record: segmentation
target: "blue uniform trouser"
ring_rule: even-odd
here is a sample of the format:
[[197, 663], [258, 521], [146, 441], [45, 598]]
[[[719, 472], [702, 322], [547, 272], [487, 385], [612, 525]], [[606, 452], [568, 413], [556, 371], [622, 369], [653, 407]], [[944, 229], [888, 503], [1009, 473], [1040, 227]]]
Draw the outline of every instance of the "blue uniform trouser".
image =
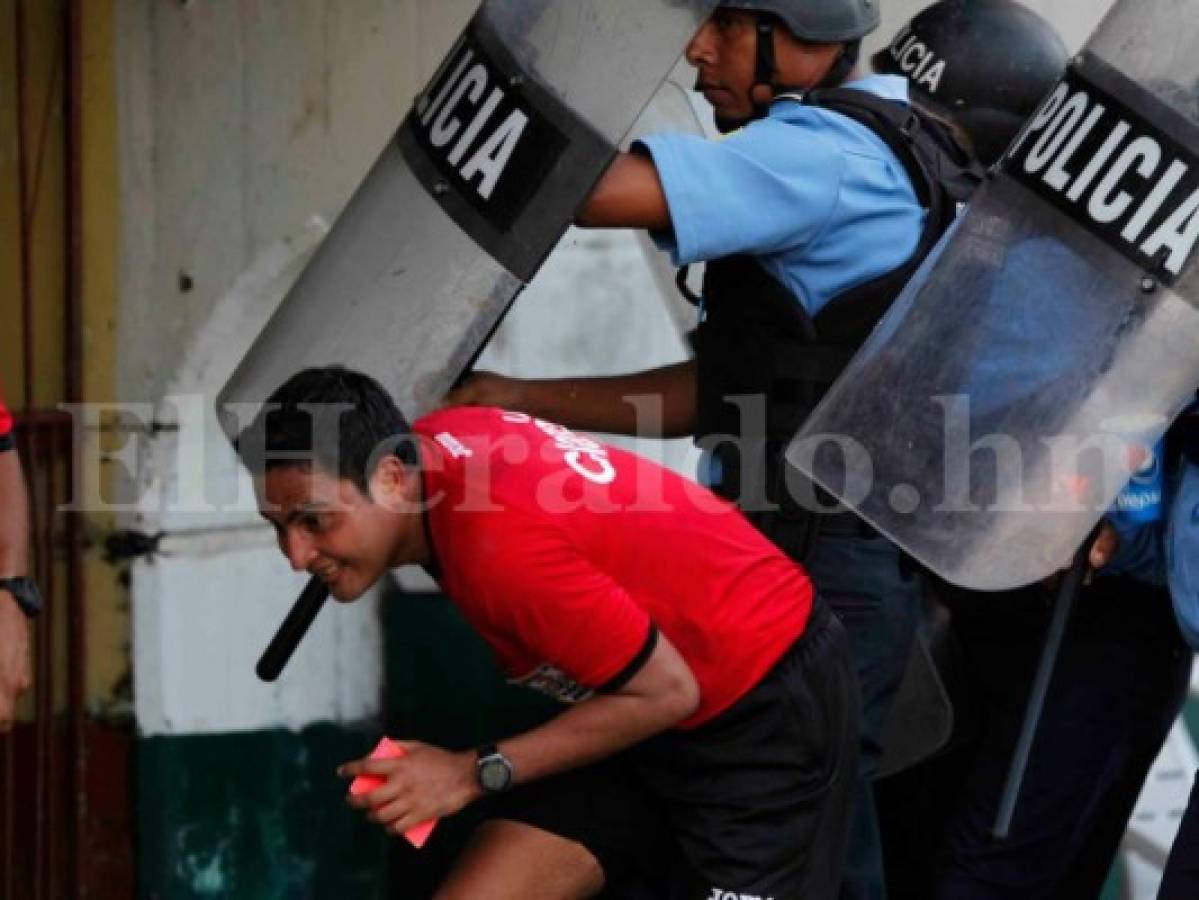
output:
[[902, 679], [913, 643], [920, 609], [920, 580], [903, 562], [898, 548], [879, 536], [821, 535], [803, 562], [819, 592], [840, 619], [848, 635], [862, 699], [861, 744], [850, 830], [848, 858], [842, 900], [882, 900], [886, 895], [878, 820], [875, 807], [873, 782], [882, 756], [882, 741], [888, 710]]

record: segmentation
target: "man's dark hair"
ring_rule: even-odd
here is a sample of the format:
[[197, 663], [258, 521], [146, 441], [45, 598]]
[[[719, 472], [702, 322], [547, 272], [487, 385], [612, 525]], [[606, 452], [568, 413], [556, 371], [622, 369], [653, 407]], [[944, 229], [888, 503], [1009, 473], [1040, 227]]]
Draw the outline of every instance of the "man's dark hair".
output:
[[415, 464], [417, 457], [410, 426], [386, 390], [372, 377], [340, 366], [307, 369], [295, 374], [271, 394], [262, 410], [234, 441], [235, 450], [253, 475], [284, 466], [316, 466], [329, 473], [351, 481], [363, 494], [369, 494], [368, 481], [382, 451], [393, 452], [406, 464]]

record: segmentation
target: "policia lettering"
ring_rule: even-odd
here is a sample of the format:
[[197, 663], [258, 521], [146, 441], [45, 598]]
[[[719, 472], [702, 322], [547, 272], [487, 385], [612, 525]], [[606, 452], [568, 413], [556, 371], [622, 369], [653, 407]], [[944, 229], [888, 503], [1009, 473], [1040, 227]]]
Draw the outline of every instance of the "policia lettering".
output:
[[889, 47], [889, 52], [899, 69], [915, 84], [923, 88], [930, 94], [936, 94], [947, 67], [947, 61], [936, 56], [932, 49], [914, 34], [910, 24], [900, 30]]
[[[529, 122], [529, 115], [517, 107], [510, 109], [499, 125], [491, 129], [485, 140], [479, 141], [480, 134], [507, 97], [503, 88], [495, 85], [484, 103], [478, 105], [489, 85], [498, 80], [485, 61], [475, 62], [475, 50], [460, 43], [458, 51], [447, 57], [447, 61], [458, 59], [450, 78], [438, 78], [417, 103], [417, 113], [422, 127], [427, 130], [429, 142], [435, 148], [449, 151], [446, 160], [468, 184], [478, 176], [477, 191], [482, 200], [490, 199]], [[463, 123], [456, 117], [464, 101], [473, 109], [473, 117], [463, 132]], [[468, 160], [463, 164], [467, 151], [476, 148]]]
[[560, 159], [567, 140], [535, 106], [524, 77], [499, 47], [490, 47], [477, 21], [466, 31], [416, 103], [415, 111], [406, 124], [433, 164], [459, 194], [497, 230], [506, 231], [528, 202], [539, 182]]
[[1084, 57], [1064, 78], [1013, 145], [1002, 164], [1004, 172], [1043, 197], [1118, 252], [1153, 273], [1166, 284], [1173, 284], [1190, 262], [1199, 236], [1199, 158], [1181, 142], [1199, 149], [1199, 129], [1153, 96], [1094, 58]]
[[489, 20], [486, 3], [442, 63], [397, 134], [396, 145], [409, 169], [447, 215], [477, 245], [508, 273], [527, 284], [556, 244], [580, 203], [616, 152], [616, 146], [544, 84], [517, 54], [530, 52], [527, 47], [514, 49], [505, 45]]

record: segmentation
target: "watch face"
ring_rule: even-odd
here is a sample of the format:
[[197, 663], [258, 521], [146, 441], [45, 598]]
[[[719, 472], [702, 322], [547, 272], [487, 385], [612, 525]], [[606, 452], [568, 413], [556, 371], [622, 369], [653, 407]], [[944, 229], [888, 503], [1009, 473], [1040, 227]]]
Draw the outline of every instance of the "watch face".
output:
[[487, 791], [494, 792], [503, 791], [509, 786], [512, 777], [510, 766], [504, 758], [498, 755], [485, 758], [480, 761], [478, 768], [479, 780], [482, 787]]

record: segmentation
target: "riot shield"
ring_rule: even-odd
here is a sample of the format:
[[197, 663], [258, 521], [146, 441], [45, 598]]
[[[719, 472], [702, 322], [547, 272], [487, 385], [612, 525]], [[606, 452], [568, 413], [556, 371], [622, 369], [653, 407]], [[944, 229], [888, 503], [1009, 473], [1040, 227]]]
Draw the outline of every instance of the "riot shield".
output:
[[[1199, 23], [1188, 0], [1120, 0], [1008, 151], [936, 254], [918, 274], [788, 448], [787, 460], [931, 569], [954, 583], [992, 591], [1031, 583], [1063, 567], [1136, 470], [1147, 467], [1150, 450], [1199, 383], [1199, 272], [1194, 253], [1199, 234], [1199, 88], [1193, 61], [1199, 53]], [[805, 500], [816, 501], [805, 480], [795, 476], [792, 486]]]
[[[531, 279], [614, 154], [616, 146], [667, 75], [716, 0], [599, 0], [587, 3], [557, 3], [546, 0], [486, 0], [335, 223], [332, 230], [217, 399], [219, 413], [233, 404], [259, 404], [291, 375], [308, 366], [343, 364], [377, 377], [410, 417], [428, 410], [467, 367], [523, 285]], [[230, 435], [245, 422], [227, 414], [220, 417]]]

